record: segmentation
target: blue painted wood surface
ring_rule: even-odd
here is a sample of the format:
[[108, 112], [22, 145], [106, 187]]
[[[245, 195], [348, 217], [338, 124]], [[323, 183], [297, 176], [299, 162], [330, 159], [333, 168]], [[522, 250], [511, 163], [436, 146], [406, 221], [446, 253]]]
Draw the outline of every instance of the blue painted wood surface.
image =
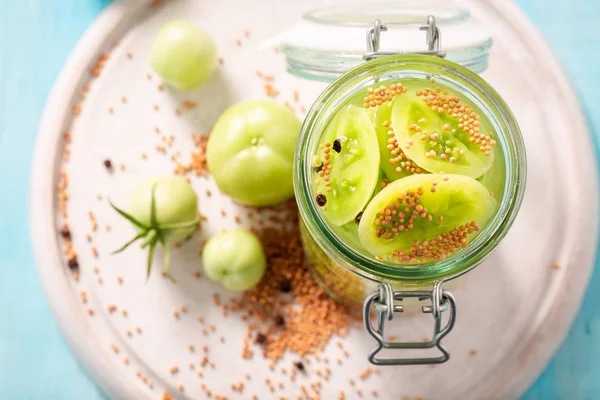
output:
[[[80, 367], [62, 338], [44, 297], [35, 269], [29, 237], [28, 204], [28, 186], [33, 145], [39, 119], [47, 96], [67, 56], [86, 28], [107, 4], [109, 0], [0, 0], [0, 305], [0, 399], [34, 399], [89, 400], [104, 399], [102, 395]], [[600, 108], [596, 102], [600, 87], [600, 0], [516, 0], [544, 34], [561, 60], [582, 100], [597, 145], [600, 132]], [[581, 399], [600, 399], [600, 273], [595, 271], [583, 307], [566, 341], [544, 373], [522, 398], [526, 400]], [[565, 132], [566, 140], [571, 132]]]

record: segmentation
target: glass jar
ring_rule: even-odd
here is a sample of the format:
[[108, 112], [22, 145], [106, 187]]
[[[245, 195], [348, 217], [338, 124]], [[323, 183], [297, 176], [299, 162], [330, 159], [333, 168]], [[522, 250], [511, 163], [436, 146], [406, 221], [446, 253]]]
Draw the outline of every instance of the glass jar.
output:
[[292, 27], [262, 44], [262, 48], [280, 47], [285, 56], [288, 71], [294, 75], [312, 80], [330, 82], [338, 78], [344, 73], [364, 63], [365, 42], [364, 38], [366, 30], [373, 26], [374, 21], [379, 18], [387, 28], [386, 34], [381, 36], [381, 48], [391, 52], [419, 52], [423, 50], [423, 33], [419, 31], [418, 26], [426, 22], [429, 15], [435, 15], [436, 25], [444, 34], [443, 48], [446, 54], [445, 58], [463, 66], [478, 74], [484, 72], [488, 65], [488, 56], [493, 42], [488, 30], [465, 9], [442, 3], [436, 5], [426, 4], [431, 2], [404, 0], [400, 2], [372, 2], [329, 7], [308, 12]]
[[[449, 360], [449, 352], [441, 345], [441, 339], [453, 328], [456, 312], [456, 305], [450, 292], [442, 289], [444, 283], [466, 273], [481, 263], [498, 245], [509, 229], [520, 206], [525, 186], [526, 166], [524, 145], [516, 120], [506, 104], [495, 90], [477, 74], [463, 66], [443, 58], [444, 54], [439, 47], [440, 32], [433, 17], [429, 17], [425, 26], [428, 49], [421, 54], [390, 52], [379, 52], [379, 33], [386, 28], [377, 20], [367, 32], [368, 49], [364, 59], [371, 59], [351, 69], [335, 80], [318, 98], [311, 108], [302, 126], [294, 164], [295, 192], [300, 214], [302, 238], [312, 274], [330, 296], [358, 309], [362, 306], [365, 329], [376, 339], [377, 345], [368, 356], [371, 362], [378, 365], [440, 363]], [[358, 91], [391, 79], [398, 81], [408, 78], [432, 79], [452, 89], [479, 107], [491, 122], [501, 151], [497, 151], [494, 162], [505, 171], [492, 190], [497, 193], [499, 206], [493, 218], [470, 243], [468, 247], [443, 260], [430, 261], [416, 265], [392, 265], [367, 256], [350, 243], [341, 239], [325, 219], [322, 211], [314, 201], [317, 194], [312, 183], [313, 158], [320, 140], [320, 135], [337, 110]], [[433, 315], [434, 335], [430, 341], [409, 343], [390, 342], [385, 339], [384, 326], [386, 320], [392, 320], [395, 314], [403, 311], [409, 297], [426, 302], [420, 311]], [[381, 359], [376, 354], [383, 348], [401, 349], [438, 347], [442, 355], [438, 357]], [[442, 313], [448, 313], [447, 323], [442, 327]], [[378, 316], [377, 322], [373, 322], [371, 316], [374, 309]], [[313, 73], [300, 73], [298, 75], [309, 76]]]

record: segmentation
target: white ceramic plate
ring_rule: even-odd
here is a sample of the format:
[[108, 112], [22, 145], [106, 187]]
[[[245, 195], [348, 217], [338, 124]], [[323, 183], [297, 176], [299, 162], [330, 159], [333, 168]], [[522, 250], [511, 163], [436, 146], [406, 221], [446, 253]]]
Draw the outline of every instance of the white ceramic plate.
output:
[[[145, 283], [144, 253], [136, 247], [114, 257], [108, 254], [131, 235], [133, 230], [108, 207], [107, 198], [124, 205], [131, 188], [142, 178], [172, 172], [174, 166], [168, 155], [158, 154], [154, 145], [163, 144], [154, 127], [175, 138], [167, 154], [180, 150], [182, 161], [190, 156], [192, 132], [208, 132], [219, 114], [229, 105], [240, 100], [265, 97], [262, 82], [254, 75], [256, 70], [274, 74], [281, 101], [292, 101], [293, 91], [299, 89], [301, 102], [307, 108], [324, 85], [287, 76], [281, 54], [270, 51], [258, 54], [255, 48], [266, 38], [290, 25], [306, 10], [334, 1], [285, 2], [273, 0], [203, 2], [182, 0], [151, 8], [144, 2], [118, 1], [109, 6], [78, 44], [55, 85], [40, 127], [31, 187], [31, 227], [39, 271], [50, 303], [68, 340], [86, 368], [111, 398], [137, 399], [160, 398], [164, 390], [188, 398], [205, 398], [199, 383], [231, 398], [296, 398], [301, 385], [315, 382], [314, 364], [294, 383], [268, 370], [268, 362], [257, 356], [251, 361], [239, 358], [245, 323], [233, 316], [223, 319], [212, 303], [212, 292], [225, 293], [205, 279], [195, 279], [192, 274], [201, 268], [197, 253], [202, 239], [224, 227], [234, 227], [235, 206], [219, 193], [210, 179], [191, 178], [209, 221], [202, 235], [175, 252], [172, 267], [178, 285], [160, 277], [158, 262], [149, 283]], [[321, 398], [332, 399], [343, 388], [348, 399], [359, 398], [348, 379], [357, 379], [365, 399], [376, 389], [383, 400], [422, 396], [426, 399], [507, 399], [517, 397], [540, 373], [566, 333], [578, 309], [591, 270], [597, 229], [597, 182], [592, 144], [577, 100], [551, 52], [529, 22], [511, 2], [483, 1], [459, 1], [491, 28], [495, 42], [485, 77], [505, 98], [520, 122], [528, 151], [528, 184], [522, 209], [511, 232], [491, 258], [465, 277], [454, 291], [458, 301], [458, 324], [445, 342], [453, 354], [450, 363], [433, 368], [425, 366], [388, 368], [364, 381], [357, 377], [368, 365], [365, 354], [373, 343], [366, 333], [356, 330], [343, 340], [351, 355], [341, 368], [333, 364], [330, 382], [323, 382]], [[173, 18], [192, 18], [212, 33], [225, 62], [209, 85], [187, 96], [157, 88], [157, 76], [148, 79], [150, 42], [159, 25]], [[81, 278], [75, 282], [65, 264], [59, 231], [62, 224], [56, 190], [62, 170], [68, 171], [68, 218], [81, 268]], [[210, 345], [215, 370], [208, 369], [202, 381], [187, 365], [198, 362], [200, 355], [189, 352], [187, 344]], [[402, 316], [401, 327], [415, 337], [427, 335], [430, 321], [422, 316]], [[101, 53], [112, 53], [99, 78], [94, 79], [83, 103], [79, 95]], [[242, 394], [231, 391], [230, 384], [242, 380], [245, 371], [253, 372]], [[217, 332], [203, 337], [196, 316], [215, 324]], [[264, 383], [264, 377], [283, 381], [284, 389], [272, 394]], [[71, 133], [70, 160], [63, 162], [64, 132]], [[341, 355], [334, 342], [324, 350], [332, 361]], [[199, 107], [185, 111], [181, 106], [185, 99], [197, 101]], [[91, 230], [88, 211], [92, 210], [98, 223], [97, 232]], [[102, 164], [109, 157], [117, 167], [110, 175]], [[185, 304], [189, 311], [176, 320], [172, 312]], [[153, 383], [152, 389], [135, 375], [137, 370]], [[81, 102], [82, 112], [74, 119], [73, 106]], [[81, 304], [80, 290], [87, 292], [88, 304]], [[288, 356], [280, 365], [288, 366], [296, 357]], [[168, 369], [175, 364], [181, 371], [173, 376]], [[114, 314], [106, 309], [111, 303], [119, 308]], [[92, 255], [91, 245], [100, 251], [97, 258]], [[182, 115], [177, 118], [173, 108], [180, 107]], [[185, 386], [185, 394], [177, 392], [180, 384]], [[205, 196], [206, 187], [214, 193], [212, 197]], [[244, 29], [250, 29], [250, 39], [244, 36]], [[227, 209], [227, 217], [221, 216], [220, 209]], [[92, 244], [84, 237], [90, 232]]]

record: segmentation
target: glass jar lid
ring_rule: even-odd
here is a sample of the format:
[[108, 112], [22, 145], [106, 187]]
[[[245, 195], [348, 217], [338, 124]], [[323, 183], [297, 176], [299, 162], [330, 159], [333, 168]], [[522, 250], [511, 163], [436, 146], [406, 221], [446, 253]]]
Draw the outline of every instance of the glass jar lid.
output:
[[315, 80], [332, 81], [344, 73], [364, 62], [363, 56], [367, 51], [365, 40], [365, 34], [378, 18], [387, 30], [381, 34], [380, 45], [381, 52], [408, 53], [427, 51], [426, 35], [420, 28], [427, 20], [429, 15], [434, 15], [437, 26], [443, 35], [442, 47], [447, 59], [468, 68], [477, 74], [487, 69], [489, 52], [492, 45], [491, 35], [483, 25], [471, 16], [469, 11], [462, 8], [440, 4], [423, 5], [415, 2], [400, 3], [365, 3], [330, 7], [307, 12], [294, 26], [263, 43], [263, 48], [278, 46], [285, 55], [288, 71], [294, 75]]

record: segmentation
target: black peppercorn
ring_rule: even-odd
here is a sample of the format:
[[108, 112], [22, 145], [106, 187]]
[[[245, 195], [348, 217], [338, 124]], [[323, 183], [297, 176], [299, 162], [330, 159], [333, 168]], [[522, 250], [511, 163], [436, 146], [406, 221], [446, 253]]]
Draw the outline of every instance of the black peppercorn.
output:
[[333, 150], [337, 152], [338, 154], [341, 151], [342, 147], [341, 148], [341, 143], [340, 139], [336, 139], [333, 143]]
[[355, 218], [355, 223], [358, 224], [360, 223], [363, 213], [362, 211], [360, 212], [359, 212]]
[[104, 166], [108, 169], [111, 169], [112, 168], [112, 164], [111, 160], [107, 159], [103, 161]]
[[316, 197], [316, 201], [319, 206], [322, 207], [326, 205], [327, 201], [327, 199], [325, 195], [323, 194], [318, 194]]
[[262, 344], [266, 343], [267, 339], [266, 335], [265, 335], [262, 333], [258, 333], [256, 336], [256, 343], [258, 344]]
[[69, 268], [73, 270], [73, 269], [77, 269], [79, 266], [78, 262], [77, 257], [73, 257], [68, 260], [68, 264]]
[[281, 281], [280, 286], [279, 288], [281, 292], [285, 293], [289, 293], [291, 290], [291, 282], [287, 279], [283, 279], [285, 280]]
[[285, 320], [283, 316], [279, 315], [277, 315], [274, 320], [276, 325], [279, 326], [283, 326], [285, 324]]
[[304, 371], [305, 368], [303, 363], [299, 361], [295, 363], [296, 368], [301, 371]]
[[71, 238], [71, 234], [69, 229], [67, 225], [64, 225], [60, 232], [60, 233], [64, 239], [69, 239]]

